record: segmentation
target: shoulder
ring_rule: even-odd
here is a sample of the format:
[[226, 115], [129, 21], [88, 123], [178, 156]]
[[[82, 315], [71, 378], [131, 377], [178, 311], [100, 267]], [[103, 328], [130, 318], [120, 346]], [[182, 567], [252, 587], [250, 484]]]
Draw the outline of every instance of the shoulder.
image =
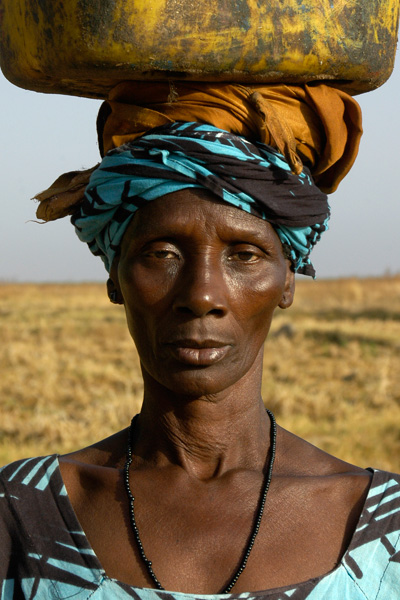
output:
[[311, 444], [284, 430], [279, 430], [281, 444], [277, 443], [278, 452], [275, 472], [275, 488], [278, 494], [279, 504], [288, 508], [292, 507], [293, 513], [303, 515], [303, 526], [310, 529], [317, 538], [321, 531], [325, 532], [325, 544], [338, 547], [337, 555], [341, 556], [349, 544], [363, 510], [373, 477], [371, 472], [340, 460], [315, 447]]
[[[282, 483], [299, 496], [301, 506], [308, 504], [311, 509], [308, 515], [317, 515], [316, 521], [326, 537], [330, 527], [336, 532], [340, 527], [344, 530], [345, 551], [340, 562], [340, 567], [318, 582], [318, 592], [323, 592], [326, 586], [330, 593], [336, 590], [335, 585], [343, 586], [352, 595], [358, 588], [360, 597], [382, 600], [388, 600], [396, 597], [400, 579], [400, 475], [379, 470], [365, 469], [349, 464], [327, 454], [288, 432], [280, 430], [282, 445], [285, 455], [280, 457], [277, 472], [281, 475]], [[348, 597], [342, 590], [343, 597]]]
[[0, 520], [3, 524], [7, 522], [9, 527], [15, 521], [20, 528], [24, 520], [31, 518], [34, 512], [45, 512], [50, 498], [63, 493], [63, 484], [60, 474], [57, 454], [49, 456], [30, 458], [17, 461], [0, 468]]
[[400, 474], [396, 474], [379, 470], [371, 470], [373, 474], [372, 480], [359, 525], [360, 534], [364, 542], [370, 539], [373, 530], [381, 536], [389, 536], [393, 543], [395, 543], [398, 548], [400, 544]]
[[0, 522], [10, 530], [15, 526], [20, 530], [29, 529], [31, 525], [55, 510], [60, 501], [65, 495], [65, 490], [59, 469], [58, 454], [20, 460], [0, 468]]
[[373, 498], [385, 504], [391, 498], [390, 502], [398, 503], [398, 488], [400, 481], [400, 475], [380, 470], [360, 467], [337, 458], [325, 452], [306, 441], [285, 430], [280, 429], [279, 433], [281, 437], [283, 454], [277, 462], [278, 471], [284, 478], [293, 479], [298, 483], [303, 480], [306, 486], [315, 486], [325, 488], [342, 497], [352, 497], [356, 499], [360, 494], [365, 500]]
[[59, 456], [61, 465], [84, 465], [88, 466], [114, 468], [118, 469], [122, 467], [126, 459], [126, 452], [129, 428], [127, 428], [110, 436], [87, 447], [83, 448], [71, 453]]
[[0, 471], [0, 598], [3, 580], [10, 586], [8, 590], [10, 599], [15, 592], [19, 598], [20, 584], [31, 598], [34, 589], [37, 597], [65, 597], [82, 590], [82, 577], [85, 576], [85, 587], [88, 591], [96, 588], [103, 574], [77, 519], [69, 500], [61, 475], [57, 454], [18, 461], [3, 467]]
[[356, 582], [367, 598], [375, 598], [381, 600], [391, 599], [399, 588], [400, 574], [400, 475], [383, 471], [375, 470], [367, 498], [349, 549], [346, 555], [344, 563], [350, 575]]
[[45, 456], [29, 458], [16, 461], [0, 468], [0, 484], [5, 490], [14, 489], [22, 486], [22, 489], [33, 489], [31, 488], [41, 489], [51, 480], [52, 476], [58, 469], [58, 455]]
[[[22, 552], [29, 554], [34, 548], [34, 538], [36, 533], [44, 524], [53, 504], [52, 496], [49, 490], [54, 490], [53, 478], [58, 466], [57, 456], [40, 457], [20, 460], [0, 468], [0, 581], [4, 574], [3, 570], [8, 573], [13, 564], [18, 562]], [[61, 490], [61, 483], [59, 482], [55, 489]]]
[[309, 495], [315, 492], [317, 501], [319, 505], [325, 500], [330, 506], [329, 511], [336, 505], [340, 510], [340, 506], [351, 509], [354, 505], [358, 505], [360, 510], [368, 492], [372, 479], [372, 472], [368, 470], [349, 463], [335, 457], [318, 448], [312, 444], [285, 430], [280, 428], [277, 447], [281, 449], [281, 453], [277, 455], [276, 468], [275, 472], [292, 485], [296, 485], [299, 491], [303, 490], [305, 495]]
[[59, 465], [61, 477], [72, 506], [79, 514], [82, 509], [86, 511], [89, 503], [92, 504], [95, 498], [103, 497], [109, 499], [110, 495], [119, 494], [119, 488], [121, 484], [122, 471], [126, 460], [126, 451], [128, 430], [126, 429], [83, 449], [59, 457]]

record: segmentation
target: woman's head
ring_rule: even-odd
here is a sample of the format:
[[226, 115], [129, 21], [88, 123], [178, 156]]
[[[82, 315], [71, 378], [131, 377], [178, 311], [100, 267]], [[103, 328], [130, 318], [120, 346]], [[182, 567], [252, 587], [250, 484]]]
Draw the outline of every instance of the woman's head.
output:
[[113, 264], [110, 275], [120, 300], [124, 303], [130, 331], [138, 349], [145, 376], [174, 391], [189, 395], [212, 394], [227, 388], [261, 367], [262, 349], [276, 307], [287, 308], [292, 302], [294, 290], [294, 275], [289, 262], [284, 256], [281, 242], [269, 223], [223, 202], [209, 191], [189, 188], [168, 195], [147, 204], [137, 211], [124, 236], [120, 253]]
[[[116, 88], [99, 116], [98, 124], [101, 143], [111, 149], [98, 168], [65, 174], [37, 198], [41, 203], [36, 215], [45, 220], [52, 220], [71, 214], [79, 238], [87, 243], [93, 253], [101, 257], [111, 275], [110, 292], [125, 302], [130, 327], [144, 358], [151, 349], [151, 339], [146, 337], [156, 324], [151, 311], [146, 313], [154, 298], [158, 298], [153, 312], [168, 326], [169, 320], [159, 311], [166, 301], [173, 321], [190, 313], [194, 321], [200, 318], [187, 298], [179, 309], [167, 302], [170, 294], [180, 296], [180, 290], [193, 290], [193, 285], [180, 284], [192, 273], [198, 291], [191, 297], [201, 304], [207, 285], [199, 285], [201, 270], [187, 268], [191, 261], [197, 265], [199, 256], [189, 251], [190, 243], [182, 254], [163, 250], [151, 255], [155, 261], [147, 279], [139, 276], [136, 240], [145, 232], [152, 235], [152, 228], [165, 226], [167, 218], [178, 223], [187, 218], [185, 227], [193, 230], [193, 247], [198, 247], [214, 231], [212, 256], [220, 256], [208, 277], [220, 283], [212, 291], [226, 290], [232, 319], [243, 316], [253, 334], [248, 345], [251, 356], [260, 352], [275, 306], [289, 306], [293, 292], [293, 272], [315, 275], [308, 255], [327, 227], [329, 212], [327, 197], [313, 182], [308, 167], [326, 192], [333, 191], [354, 162], [361, 133], [360, 112], [354, 100], [326, 86], [267, 86], [257, 91], [239, 86], [200, 85], [198, 90], [180, 90], [184, 97], [161, 96], [162, 106], [154, 105], [161, 98], [145, 98], [144, 104], [135, 100], [140, 87], [136, 83]], [[222, 239], [218, 231], [226, 229], [228, 214], [235, 215], [233, 222], [244, 225], [250, 218], [262, 239], [274, 241], [276, 261], [269, 262], [269, 251], [258, 257], [240, 251], [225, 264], [223, 259], [237, 242], [232, 239], [221, 254], [217, 251]], [[204, 321], [227, 322], [218, 303], [201, 317]], [[196, 361], [208, 360], [205, 348], [178, 351]], [[246, 286], [240, 273], [256, 275], [260, 266], [272, 268], [272, 278], [265, 272], [259, 281], [250, 278]], [[129, 256], [134, 256], [135, 283], [129, 284]], [[257, 303], [263, 316], [255, 330], [251, 324], [258, 312]], [[224, 356], [206, 370], [210, 372], [224, 364]], [[155, 264], [164, 265], [159, 273], [163, 282], [157, 283]], [[192, 219], [198, 212], [202, 228], [198, 231]], [[239, 269], [237, 276], [230, 277], [234, 267]], [[247, 324], [242, 331], [246, 341]], [[252, 142], [245, 138], [249, 131]], [[151, 364], [150, 354], [145, 360]], [[137, 300], [142, 293], [143, 302]]]
[[307, 169], [296, 176], [282, 154], [272, 148], [205, 124], [176, 122], [156, 129], [108, 153], [91, 177], [82, 206], [72, 219], [81, 240], [87, 242], [91, 251], [102, 258], [111, 276], [113, 291], [125, 305], [129, 328], [137, 346], [146, 378], [184, 395], [213, 394], [247, 378], [260, 382], [263, 346], [276, 306], [285, 308], [293, 302], [294, 272], [315, 274], [309, 259], [310, 251], [326, 228], [329, 212], [326, 195], [315, 186]]

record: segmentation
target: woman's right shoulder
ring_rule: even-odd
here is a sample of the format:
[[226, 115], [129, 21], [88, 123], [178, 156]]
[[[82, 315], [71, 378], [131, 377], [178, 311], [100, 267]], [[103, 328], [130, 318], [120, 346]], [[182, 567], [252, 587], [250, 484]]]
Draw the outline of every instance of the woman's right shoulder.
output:
[[126, 459], [126, 450], [129, 430], [127, 428], [117, 432], [106, 438], [96, 442], [91, 445], [64, 455], [60, 455], [60, 462], [63, 470], [63, 465], [75, 465], [75, 468], [85, 465], [95, 467], [122, 468]]
[[35, 553], [33, 541], [35, 532], [45, 525], [46, 515], [55, 510], [51, 508], [55, 503], [54, 497], [61, 494], [63, 490], [59, 475], [57, 455], [51, 455], [18, 460], [0, 468], [0, 581], [8, 575], [11, 565], [16, 562], [22, 548]]
[[[59, 456], [55, 455], [36, 457], [17, 461], [1, 468], [0, 477], [0, 598], [32, 597], [34, 589], [36, 597], [69, 597], [74, 589], [78, 590], [82, 588], [82, 573], [87, 573], [90, 580], [89, 585], [97, 585], [103, 574], [99, 570], [96, 558], [83, 532], [71, 505], [59, 466]], [[86, 568], [89, 559], [91, 568]], [[23, 586], [24, 592], [18, 593]], [[56, 593], [59, 589], [64, 593]]]
[[17, 485], [23, 485], [27, 486], [35, 480], [35, 476], [39, 474], [44, 475], [46, 472], [49, 477], [49, 470], [52, 474], [58, 465], [58, 457], [57, 453], [52, 455], [42, 456], [26, 458], [18, 460], [0, 467], [0, 485], [6, 487], [13, 487]]
[[56, 453], [52, 455], [35, 457], [18, 460], [0, 468], [0, 516], [3, 520], [8, 515], [19, 521], [26, 516], [32, 515], [36, 511], [46, 511], [46, 505], [50, 504], [65, 494], [65, 490], [59, 468], [59, 457]]

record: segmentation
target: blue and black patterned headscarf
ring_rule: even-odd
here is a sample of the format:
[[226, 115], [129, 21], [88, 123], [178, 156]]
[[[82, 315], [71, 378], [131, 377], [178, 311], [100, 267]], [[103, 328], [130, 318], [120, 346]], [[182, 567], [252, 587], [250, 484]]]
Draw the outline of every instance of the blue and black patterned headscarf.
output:
[[329, 208], [326, 195], [315, 185], [307, 168], [297, 175], [292, 172], [284, 156], [271, 147], [260, 142], [252, 143], [244, 138], [207, 124], [176, 122], [152, 130], [141, 137], [109, 152], [91, 176], [85, 195], [85, 199], [78, 212], [72, 218], [78, 237], [88, 245], [92, 253], [101, 257], [109, 271], [125, 232], [135, 212], [147, 202], [186, 188], [205, 188], [227, 203], [268, 221], [275, 229], [297, 273], [315, 276], [309, 257], [311, 250], [327, 227]]

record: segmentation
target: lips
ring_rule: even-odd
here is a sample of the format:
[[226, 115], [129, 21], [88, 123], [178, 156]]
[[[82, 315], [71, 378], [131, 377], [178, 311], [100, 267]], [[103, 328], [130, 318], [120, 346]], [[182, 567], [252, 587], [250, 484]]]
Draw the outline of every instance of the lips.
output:
[[224, 346], [229, 345], [228, 342], [219, 340], [211, 339], [201, 339], [187, 338], [183, 339], [179, 338], [168, 342], [166, 342], [170, 345], [175, 345], [180, 347], [184, 347], [200, 349], [205, 348], [219, 348]]
[[166, 343], [167, 348], [169, 349], [173, 357], [181, 363], [192, 366], [198, 366], [205, 367], [217, 363], [225, 357], [232, 345], [224, 341], [211, 339], [177, 339]]

